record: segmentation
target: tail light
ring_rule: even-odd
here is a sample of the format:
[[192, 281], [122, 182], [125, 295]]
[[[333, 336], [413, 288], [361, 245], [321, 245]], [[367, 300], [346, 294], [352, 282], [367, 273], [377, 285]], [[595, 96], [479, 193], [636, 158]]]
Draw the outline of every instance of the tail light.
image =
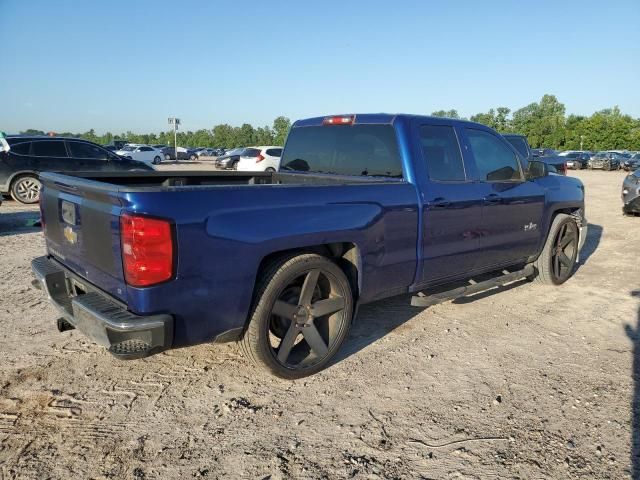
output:
[[258, 163], [265, 159], [265, 157], [260, 153], [256, 158], [256, 163]]
[[120, 218], [120, 229], [124, 274], [126, 283], [134, 287], [146, 287], [166, 281], [172, 278], [174, 274], [174, 238], [172, 225], [169, 221], [165, 220], [130, 214], [123, 214]]

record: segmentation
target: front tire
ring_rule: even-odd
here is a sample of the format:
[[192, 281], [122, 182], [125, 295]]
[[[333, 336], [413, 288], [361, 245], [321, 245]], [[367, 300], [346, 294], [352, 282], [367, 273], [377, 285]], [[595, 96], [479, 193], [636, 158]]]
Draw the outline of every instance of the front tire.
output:
[[153, 161], [153, 164], [157, 165], [161, 163], [161, 158], [160, 156], [156, 156]]
[[532, 279], [539, 283], [550, 285], [560, 285], [568, 280], [573, 273], [577, 258], [579, 239], [579, 231], [575, 220], [572, 216], [565, 214], [558, 214], [553, 221], [546, 241], [542, 251], [537, 260], [533, 262], [537, 275]]
[[188, 158], [192, 161], [198, 160], [197, 159], [198, 157], [194, 154], [193, 154]]
[[257, 365], [269, 371], [280, 378], [295, 379], [311, 375], [325, 368], [332, 360], [347, 336], [350, 328], [353, 312], [353, 299], [349, 281], [341, 269], [331, 259], [315, 254], [304, 254], [282, 257], [272, 262], [264, 271], [258, 281], [252, 314], [240, 344], [245, 355]]
[[15, 179], [12, 183], [10, 192], [13, 199], [18, 202], [24, 204], [33, 204], [39, 201], [41, 187], [41, 183], [37, 177], [33, 175], [22, 175]]

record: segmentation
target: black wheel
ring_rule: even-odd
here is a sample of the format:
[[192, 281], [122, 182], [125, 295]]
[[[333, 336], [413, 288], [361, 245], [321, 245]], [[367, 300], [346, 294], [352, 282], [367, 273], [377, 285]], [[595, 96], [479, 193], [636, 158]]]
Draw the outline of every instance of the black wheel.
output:
[[165, 154], [164, 156], [165, 160], [169, 161], [170, 159], [171, 161], [171, 156], [169, 154]]
[[573, 272], [576, 262], [578, 252], [579, 236], [578, 226], [572, 216], [564, 214], [558, 214], [554, 219], [541, 254], [534, 263], [537, 273], [534, 280], [540, 283], [551, 285], [560, 285], [569, 279]]
[[315, 254], [303, 254], [281, 258], [270, 265], [259, 280], [257, 287], [254, 306], [250, 320], [240, 344], [246, 356], [255, 363], [281, 378], [294, 379], [314, 374], [325, 367], [338, 351], [349, 331], [353, 312], [353, 301], [349, 282], [342, 270], [328, 258]]
[[161, 163], [161, 158], [160, 156], [156, 156], [155, 158], [154, 156], [153, 164], [157, 164], [156, 165]]
[[237, 170], [238, 161], [234, 161], [236, 162], [233, 162], [230, 168], [230, 169], [235, 170]]
[[574, 162], [574, 168], [577, 170], [581, 170], [582, 168], [582, 164], [579, 162]]
[[16, 201], [23, 204], [32, 204], [38, 202], [41, 188], [41, 184], [37, 176], [31, 175], [21, 175], [12, 182], [11, 189], [11, 196]]
[[269, 167], [264, 170], [267, 172], [274, 172], [277, 170], [273, 169], [275, 168]]
[[193, 155], [189, 155], [191, 156], [189, 157], [191, 161], [193, 161], [197, 160], [198, 157], [194, 154], [191, 154]]

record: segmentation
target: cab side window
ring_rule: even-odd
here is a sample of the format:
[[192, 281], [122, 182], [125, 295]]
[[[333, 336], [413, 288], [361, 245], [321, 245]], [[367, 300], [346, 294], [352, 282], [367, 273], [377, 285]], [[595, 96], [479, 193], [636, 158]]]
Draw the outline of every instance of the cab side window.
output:
[[420, 140], [423, 154], [427, 167], [429, 177], [432, 181], [455, 182], [461, 182], [466, 181], [465, 169], [458, 141], [453, 127], [440, 125], [423, 125], [420, 130]]
[[474, 159], [479, 176], [479, 180], [492, 182], [503, 181], [520, 181], [523, 179], [520, 165], [514, 152], [494, 135], [486, 131], [470, 128], [466, 128], [465, 130]]
[[64, 141], [60, 140], [46, 140], [42, 141], [37, 141], [33, 142], [32, 147], [32, 156], [51, 157], [68, 157]]
[[80, 142], [67, 142], [70, 152], [72, 157], [76, 158], [97, 159], [107, 159], [109, 156], [106, 150], [104, 150], [97, 146], [88, 143]]

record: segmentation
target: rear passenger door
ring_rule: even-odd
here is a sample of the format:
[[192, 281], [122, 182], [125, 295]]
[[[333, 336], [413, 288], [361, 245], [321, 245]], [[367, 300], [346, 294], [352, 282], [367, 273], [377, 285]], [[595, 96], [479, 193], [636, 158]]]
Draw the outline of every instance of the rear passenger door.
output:
[[77, 165], [72, 161], [70, 161], [64, 140], [37, 140], [32, 143], [31, 150], [31, 156], [35, 167], [39, 172], [48, 171], [60, 172], [78, 170]]
[[418, 182], [422, 184], [421, 199], [423, 208], [422, 229], [422, 284], [430, 284], [444, 281], [450, 278], [462, 276], [474, 269], [477, 261], [477, 253], [480, 246], [479, 227], [482, 211], [482, 194], [469, 176], [468, 169], [464, 162], [456, 128], [449, 124], [420, 124], [418, 136], [420, 149], [426, 178]]
[[465, 127], [464, 132], [465, 147], [473, 160], [473, 176], [478, 189], [482, 192], [481, 241], [477, 266], [483, 269], [493, 267], [497, 268], [523, 260], [537, 252], [542, 237], [542, 218], [545, 201], [545, 190], [533, 180], [527, 182], [518, 156], [514, 149], [500, 136], [489, 130], [479, 128]]

